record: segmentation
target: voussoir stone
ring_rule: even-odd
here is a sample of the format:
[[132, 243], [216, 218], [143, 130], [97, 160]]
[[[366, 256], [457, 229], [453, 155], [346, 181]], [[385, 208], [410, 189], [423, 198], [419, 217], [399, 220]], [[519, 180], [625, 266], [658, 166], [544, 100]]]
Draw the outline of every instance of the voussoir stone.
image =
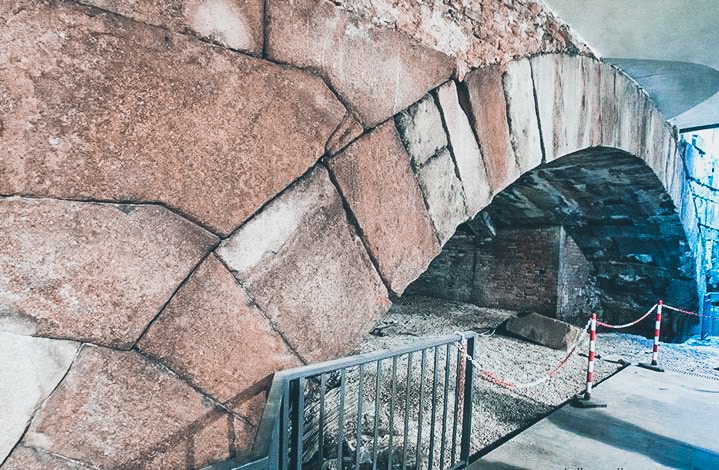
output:
[[438, 155], [430, 160], [416, 172], [421, 189], [427, 203], [429, 213], [434, 225], [441, 245], [445, 244], [453, 235], [457, 227], [468, 219], [464, 191], [461, 182], [457, 176], [456, 167], [449, 150], [445, 149]]
[[333, 87], [359, 116], [366, 127], [373, 127], [410, 105], [451, 76], [454, 71], [454, 59], [421, 44], [403, 33], [379, 26], [354, 16], [326, 0], [299, 0], [291, 2], [283, 0], [269, 0], [267, 5], [269, 18], [267, 52], [270, 58], [305, 68], [316, 70], [331, 83]]
[[480, 149], [468, 118], [460, 104], [456, 85], [454, 81], [450, 81], [437, 89], [438, 100], [447, 129], [451, 149], [464, 190], [468, 215], [473, 216], [478, 213], [488, 205], [491, 199], [491, 189], [488, 182], [487, 173]]
[[546, 161], [552, 161], [555, 157], [555, 116], [558, 112], [556, 98], [558, 76], [557, 78], [559, 54], [543, 54], [529, 59], [532, 75], [532, 79], [534, 84], [537, 102], [537, 110], [538, 120], [541, 130], [541, 135], [544, 148]]
[[410, 159], [401, 142], [393, 122], [389, 121], [352, 144], [346, 150], [329, 159], [329, 166], [345, 199], [358, 222], [369, 250], [376, 261], [381, 274], [393, 292], [401, 294], [407, 286], [423, 272], [441, 250], [416, 179], [410, 165]]
[[98, 7], [141, 22], [164, 27], [179, 32], [189, 31], [202, 37], [229, 47], [261, 54], [263, 43], [263, 0], [174, 0], [170, 2], [163, 0], [81, 0], [81, 3]]
[[520, 171], [512, 148], [507, 119], [507, 109], [502, 80], [502, 70], [498, 67], [490, 67], [476, 70], [467, 75], [465, 84], [468, 94], [471, 117], [471, 121], [478, 139], [484, 160], [492, 193], [496, 194], [500, 192], [519, 177]]
[[509, 63], [503, 76], [503, 84], [507, 106], [508, 121], [511, 140], [516, 160], [522, 173], [531, 170], [542, 163], [543, 155], [539, 126], [534, 97], [534, 87], [529, 59], [522, 59]]
[[[230, 433], [207, 432], [217, 420], [227, 419], [228, 414], [165, 368], [149, 360], [137, 352], [124, 352], [89, 346], [84, 346], [64, 380], [46, 402], [31, 424], [23, 440], [24, 445], [103, 468], [155, 468], [150, 463], [159, 454], [166, 454], [180, 444], [204, 445], [196, 449], [190, 462], [185, 454], [165, 463], [167, 468], [200, 467], [210, 462], [197, 460], [201, 455], [211, 455], [212, 460], [227, 459], [234, 443]], [[221, 456], [217, 449], [225, 449]]]
[[299, 360], [284, 342], [279, 333], [273, 331], [269, 321], [253, 303], [234, 277], [215, 256], [211, 255], [198, 268], [172, 299], [138, 344], [139, 348], [159, 360], [190, 380], [203, 391], [236, 410], [244, 403], [243, 392], [265, 379], [277, 370], [302, 365]]
[[0, 422], [0, 462], [2, 462], [22, 436], [36, 409], [50, 394], [69, 368], [80, 345], [74, 342], [24, 336], [0, 332], [0, 408], [2, 415]]
[[24, 334], [83, 340], [114, 347], [127, 348], [132, 345], [182, 281], [216, 242], [213, 235], [160, 206], [102, 204], [12, 197], [0, 199], [0, 330]]
[[256, 210], [310, 168], [324, 152], [325, 143], [347, 111], [319, 76], [213, 46], [190, 37], [68, 2], [27, 2], [24, 8], [9, 9], [1, 5], [0, 49], [4, 66], [0, 70], [4, 107], [2, 145], [0, 149], [0, 194], [43, 196], [125, 202], [163, 202], [223, 235], [231, 232]]
[[443, 124], [441, 115], [432, 95], [426, 95], [422, 100], [396, 115], [395, 120], [401, 139], [411, 157], [415, 168], [419, 168], [440, 151], [447, 146], [447, 136]]
[[349, 224], [342, 201], [325, 168], [320, 166], [298, 181], [244, 225], [218, 248], [218, 253], [254, 300], [300, 356], [307, 362], [319, 361], [348, 353], [390, 305], [387, 292], [362, 243]]

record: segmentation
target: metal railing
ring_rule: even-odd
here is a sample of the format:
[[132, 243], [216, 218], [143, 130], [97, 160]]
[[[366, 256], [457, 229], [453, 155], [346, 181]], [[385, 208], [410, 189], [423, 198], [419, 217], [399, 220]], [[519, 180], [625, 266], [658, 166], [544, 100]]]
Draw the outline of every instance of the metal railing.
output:
[[468, 332], [423, 341], [389, 350], [354, 356], [279, 372], [274, 377], [250, 457], [241, 461], [235, 459], [208, 467], [213, 470], [316, 469], [358, 470], [429, 469], [462, 469], [471, 461], [470, 446], [472, 423], [473, 364], [464, 356], [474, 357], [475, 333]]

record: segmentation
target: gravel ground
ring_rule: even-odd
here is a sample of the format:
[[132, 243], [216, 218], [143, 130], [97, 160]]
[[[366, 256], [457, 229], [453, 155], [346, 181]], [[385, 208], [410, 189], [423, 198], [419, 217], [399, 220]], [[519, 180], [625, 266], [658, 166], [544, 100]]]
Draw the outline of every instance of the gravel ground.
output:
[[[389, 348], [414, 342], [420, 337], [437, 336], [468, 330], [478, 331], [475, 356], [480, 367], [505, 381], [517, 384], [527, 383], [543, 377], [559, 363], [567, 353], [496, 333], [494, 328], [516, 313], [504, 310], [482, 308], [471, 305], [421, 297], [408, 297], [400, 300], [366, 338], [356, 352], [360, 353]], [[510, 390], [477, 376], [475, 384], [473, 452], [484, 449], [506, 436], [531, 424], [584, 389], [585, 385], [588, 342], [587, 337], [555, 377], [535, 387]], [[684, 344], [660, 344], [660, 366], [673, 371], [719, 379], [719, 339], [703, 341], [692, 339]], [[620, 359], [633, 363], [650, 361], [651, 340], [639, 336], [614, 333], [599, 333], [597, 349], [600, 356], [594, 367], [598, 383], [621, 368]]]

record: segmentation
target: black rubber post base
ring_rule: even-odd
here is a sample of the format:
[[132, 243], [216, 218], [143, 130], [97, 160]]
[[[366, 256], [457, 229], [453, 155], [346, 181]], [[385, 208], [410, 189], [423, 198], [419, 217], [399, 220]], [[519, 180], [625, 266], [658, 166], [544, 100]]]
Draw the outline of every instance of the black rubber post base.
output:
[[653, 365], [649, 363], [638, 363], [637, 366], [639, 367], [658, 372], [664, 372], [663, 368], [657, 365]]
[[606, 408], [607, 404], [592, 398], [586, 398], [585, 396], [581, 396], [577, 395], [571, 402], [572, 406], [579, 408]]

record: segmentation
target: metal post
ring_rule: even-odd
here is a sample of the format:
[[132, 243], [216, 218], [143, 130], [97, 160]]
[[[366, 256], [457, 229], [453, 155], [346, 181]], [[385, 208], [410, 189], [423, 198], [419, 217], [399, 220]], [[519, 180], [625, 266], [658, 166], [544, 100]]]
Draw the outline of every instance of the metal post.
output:
[[660, 334], [661, 324], [663, 305], [663, 300], [660, 300], [659, 299], [656, 314], [653, 348], [652, 349], [652, 359], [650, 364], [642, 363], [638, 364], [640, 367], [659, 372], [663, 372], [665, 370], [658, 365], [658, 354]]
[[576, 406], [584, 408], [606, 407], [607, 405], [601, 402], [596, 401], [591, 398], [593, 383], [594, 364], [595, 360], [597, 334], [596, 336], [597, 317], [597, 313], [592, 313], [589, 325], [590, 331], [590, 339], [587, 370], [587, 380], [585, 392], [582, 397], [576, 397], [573, 403]]

